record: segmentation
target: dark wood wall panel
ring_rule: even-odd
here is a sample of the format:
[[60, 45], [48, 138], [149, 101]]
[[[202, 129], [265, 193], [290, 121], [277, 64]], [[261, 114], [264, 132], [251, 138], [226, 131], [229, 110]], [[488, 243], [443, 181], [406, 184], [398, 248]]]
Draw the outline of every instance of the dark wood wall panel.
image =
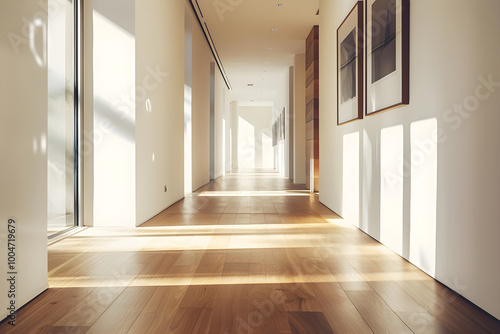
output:
[[306, 125], [306, 140], [310, 140], [315, 139], [319, 140], [319, 122], [316, 120], [312, 120], [314, 121], [307, 122]]
[[319, 99], [312, 99], [314, 100], [310, 101], [306, 104], [306, 122], [308, 122], [314, 119], [319, 119]]
[[[311, 139], [313, 140], [308, 140], [306, 146], [306, 154], [308, 154], [309, 158], [307, 159], [319, 159], [319, 139]], [[311, 163], [308, 160], [307, 164]]]
[[306, 88], [306, 104], [313, 100], [314, 99], [319, 99], [319, 79], [314, 79]]
[[307, 86], [315, 79], [319, 79], [319, 61], [317, 60], [313, 60], [313, 61], [306, 71], [306, 86]]
[[313, 61], [318, 60], [319, 60], [319, 40], [315, 40], [311, 47], [306, 50], [306, 68], [307, 68], [311, 65]]
[[314, 189], [314, 191], [319, 191], [319, 26], [314, 26], [311, 31], [306, 40], [306, 185], [308, 189]]
[[309, 48], [311, 45], [315, 40], [319, 40], [319, 26], [314, 26], [311, 30], [307, 38], [306, 39], [306, 48]]

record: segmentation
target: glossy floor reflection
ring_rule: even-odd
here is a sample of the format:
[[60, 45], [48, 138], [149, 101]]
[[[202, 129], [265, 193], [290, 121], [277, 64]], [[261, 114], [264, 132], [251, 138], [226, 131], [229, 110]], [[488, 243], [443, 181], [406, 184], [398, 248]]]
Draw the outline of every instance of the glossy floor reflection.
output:
[[294, 185], [271, 171], [260, 174], [254, 171], [244, 171], [219, 178], [163, 212], [137, 229], [102, 229], [92, 228], [49, 246], [49, 282], [51, 288], [21, 310], [17, 315], [18, 325], [14, 328], [4, 323], [0, 327], [1, 333], [214, 333], [218, 334], [237, 333], [500, 333], [499, 322], [441, 285], [391, 251], [354, 227], [347, 224], [319, 202], [317, 194], [308, 193], [302, 186]]

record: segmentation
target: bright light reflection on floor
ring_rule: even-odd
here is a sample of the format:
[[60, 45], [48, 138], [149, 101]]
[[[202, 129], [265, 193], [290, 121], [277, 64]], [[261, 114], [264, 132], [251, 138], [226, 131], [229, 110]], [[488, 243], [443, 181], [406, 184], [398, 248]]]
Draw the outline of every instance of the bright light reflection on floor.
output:
[[[206, 250], [214, 251], [247, 250], [253, 251], [260, 250], [283, 249], [311, 249], [311, 240], [315, 240], [317, 246], [332, 250], [341, 243], [342, 248], [333, 252], [332, 254], [338, 251], [345, 255], [362, 256], [387, 255], [388, 249], [380, 244], [364, 245], [346, 245], [347, 240], [341, 235], [335, 234], [318, 234], [317, 230], [325, 224], [312, 224], [311, 228], [316, 233], [308, 233], [307, 228], [297, 229], [297, 226], [292, 224], [282, 228], [278, 225], [257, 235], [251, 225], [235, 226], [232, 232], [214, 231], [214, 235], [200, 235], [196, 232], [183, 234], [182, 229], [176, 229], [174, 233], [165, 234], [156, 232], [153, 234], [129, 236], [123, 241], [124, 235], [117, 237], [109, 236], [105, 237], [101, 235], [95, 242], [108, 244], [106, 252], [120, 253], [135, 252], [145, 253], [180, 252], [202, 252]], [[71, 249], [75, 253], [88, 251], [88, 245], [81, 244], [84, 238], [94, 239], [94, 237], [81, 237], [72, 240]], [[55, 244], [50, 246], [50, 254], [67, 253], [68, 243], [60, 248]], [[227, 236], [231, 236], [231, 240], [227, 243]], [[317, 255], [324, 254], [322, 249]], [[330, 256], [328, 251], [325, 256]]]
[[[363, 274], [363, 278], [356, 277], [348, 273], [330, 274], [329, 272], [308, 274], [303, 272], [299, 273], [290, 273], [286, 272], [278, 273], [270, 273], [243, 275], [215, 275], [200, 276], [197, 274], [187, 274], [176, 276], [158, 275], [138, 275], [134, 278], [129, 275], [118, 275], [114, 277], [105, 278], [101, 277], [56, 277], [50, 278], [50, 288], [102, 288], [127, 287], [164, 286], [229, 285], [252, 284], [300, 283], [313, 283], [328, 282], [347, 283], [370, 282], [385, 282], [389, 280], [396, 281], [425, 281], [431, 279], [420, 271], [410, 271], [408, 272], [384, 272]], [[129, 281], [133, 278], [132, 282]]]
[[[94, 251], [96, 258], [105, 257], [116, 257], [118, 253], [123, 252], [118, 258], [123, 260], [129, 252], [139, 255], [137, 263], [128, 263], [109, 270], [99, 267], [84, 275], [78, 275], [72, 272], [61, 272], [61, 268], [53, 268], [49, 274], [49, 284], [51, 288], [96, 288], [100, 290], [129, 287], [146, 287], [228, 285], [329, 282], [348, 283], [375, 282], [384, 281], [406, 281], [429, 280], [428, 276], [407, 266], [402, 266], [401, 270], [366, 272], [361, 276], [351, 269], [346, 272], [341, 269], [333, 271], [327, 264], [338, 255], [352, 259], [355, 263], [369, 259], [376, 262], [379, 256], [387, 256], [390, 252], [386, 247], [374, 242], [360, 245], [348, 239], [358, 237], [348, 231], [356, 228], [341, 221], [329, 220], [338, 228], [332, 229], [330, 224], [291, 224], [204, 226], [162, 226], [131, 229], [121, 228], [96, 228], [88, 229], [60, 244], [62, 253], [67, 253], [68, 246], [73, 253], [86, 253], [90, 245], [84, 239], [94, 239], [97, 247]], [[235, 251], [248, 251], [251, 258], [252, 270], [239, 273], [216, 272], [209, 274], [197, 272], [201, 257], [206, 251], [223, 253]], [[173, 268], [151, 274], [142, 261], [148, 258], [149, 254], [179, 256]], [[292, 254], [281, 266], [268, 266], [260, 262], [262, 254], [269, 254]], [[57, 254], [60, 247], [56, 244], [49, 247], [50, 254]], [[106, 244], [105, 250], [100, 251], [99, 244]], [[206, 235], [198, 235], [202, 231], [210, 233]], [[315, 240], [315, 246], [311, 248], [311, 240]]]
[[308, 191], [203, 191], [198, 195], [204, 197], [280, 197], [284, 196], [286, 197], [295, 196], [299, 196], [308, 197], [312, 194]]

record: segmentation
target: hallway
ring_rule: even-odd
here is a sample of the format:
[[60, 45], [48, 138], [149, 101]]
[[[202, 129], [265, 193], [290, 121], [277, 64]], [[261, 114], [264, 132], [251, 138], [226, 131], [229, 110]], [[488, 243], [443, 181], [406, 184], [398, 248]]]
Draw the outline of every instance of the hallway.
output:
[[3, 323], [0, 327], [2, 333], [235, 333], [304, 333], [500, 333], [499, 322], [438, 283], [391, 251], [351, 225], [319, 203], [317, 194], [312, 194], [271, 171], [257, 172], [249, 170], [231, 173], [214, 181], [177, 203], [136, 229], [108, 228], [91, 228], [49, 246], [49, 289], [18, 312], [16, 328]]

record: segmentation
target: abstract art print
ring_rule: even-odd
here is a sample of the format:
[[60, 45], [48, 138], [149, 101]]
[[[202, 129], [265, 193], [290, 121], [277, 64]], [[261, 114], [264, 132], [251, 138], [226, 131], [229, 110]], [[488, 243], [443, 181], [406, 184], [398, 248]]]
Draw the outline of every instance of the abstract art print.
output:
[[337, 113], [337, 124], [340, 125], [363, 117], [363, 13], [363, 2], [359, 1], [354, 7], [337, 30], [337, 72], [338, 88], [337, 94], [338, 100]]
[[396, 13], [389, 8], [395, 8], [396, 0], [376, 0], [372, 5], [372, 13], [382, 13], [380, 26], [373, 24], [371, 26], [371, 30], [372, 44], [371, 48], [372, 56], [372, 83], [373, 83], [396, 71]]
[[356, 97], [356, 75], [357, 71], [356, 60], [356, 27], [347, 36], [342, 42], [340, 46], [340, 69], [341, 99], [341, 103], [344, 103]]
[[366, 115], [392, 109], [400, 106], [409, 104], [409, 0], [366, 0], [366, 14], [367, 18], [366, 33]]

